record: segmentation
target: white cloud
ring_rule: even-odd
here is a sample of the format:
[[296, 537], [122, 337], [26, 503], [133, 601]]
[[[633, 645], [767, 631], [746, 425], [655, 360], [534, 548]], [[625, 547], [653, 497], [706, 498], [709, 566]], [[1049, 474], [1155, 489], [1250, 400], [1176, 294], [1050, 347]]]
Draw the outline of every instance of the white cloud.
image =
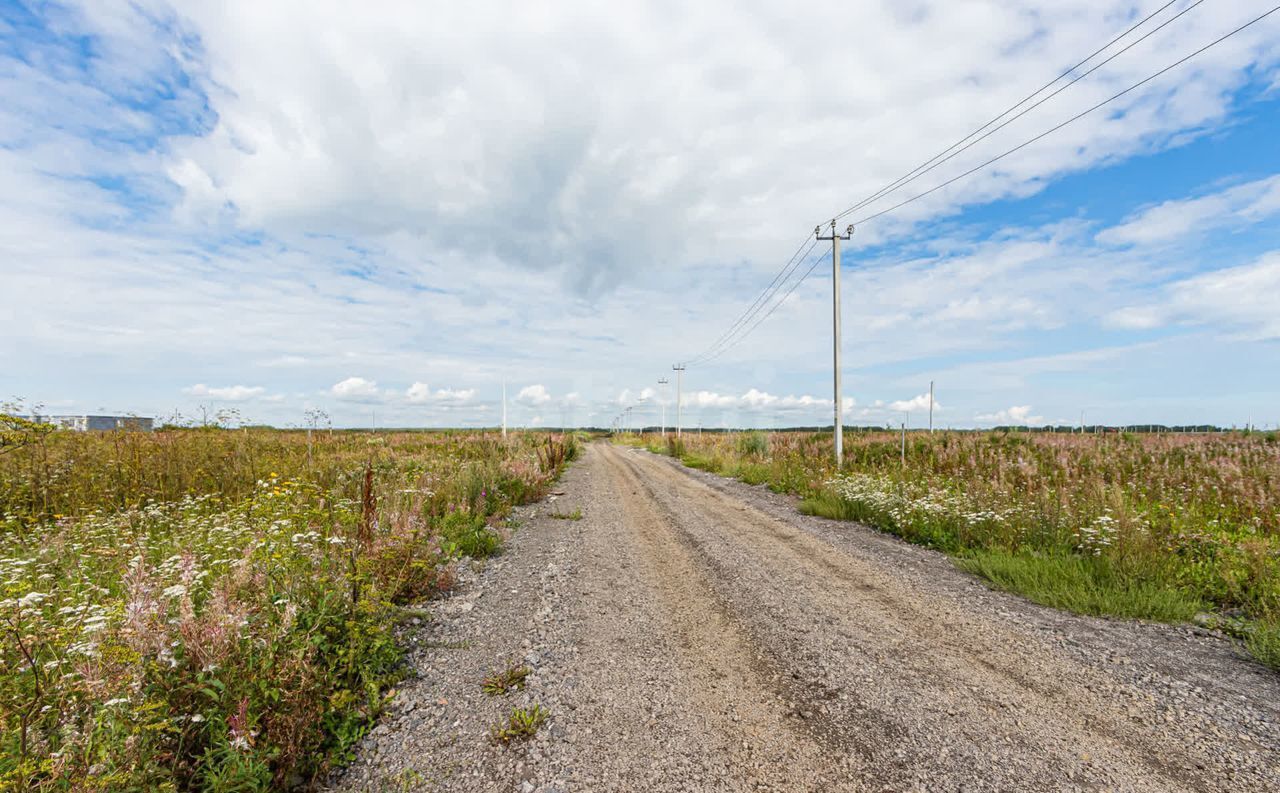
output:
[[999, 425], [1038, 425], [1044, 423], [1044, 417], [1039, 415], [1031, 415], [1032, 407], [1028, 405], [1014, 406], [992, 413], [975, 416], [975, 421]]
[[197, 397], [221, 401], [245, 401], [264, 395], [266, 388], [259, 386], [250, 386], [238, 385], [223, 387], [211, 387], [204, 384], [197, 384], [183, 389], [184, 393]]
[[1250, 263], [1203, 273], [1172, 282], [1159, 290], [1159, 303], [1124, 307], [1111, 313], [1106, 319], [1110, 326], [1133, 329], [1149, 329], [1173, 323], [1214, 326], [1225, 336], [1252, 341], [1262, 341], [1280, 338], [1280, 311], [1277, 307], [1280, 293], [1280, 250], [1265, 254]]
[[[757, 294], [813, 221], [903, 173], [944, 141], [961, 136], [1133, 18], [1132, 0], [867, 6], [853, 17], [832, 1], [845, 48], [813, 48], [811, 22], [777, 10], [711, 1], [674, 20], [655, 7], [504, 7], [488, 0], [441, 9], [389, 0], [373, 15], [346, 6], [185, 0], [87, 3], [58, 17], [70, 39], [93, 37], [93, 69], [40, 69], [58, 58], [0, 56], [0, 251], [11, 300], [0, 314], [0, 335], [25, 340], [19, 349], [0, 349], [0, 372], [24, 392], [51, 400], [107, 390], [110, 371], [146, 372], [110, 398], [133, 409], [202, 379], [268, 383], [292, 395], [287, 403], [254, 397], [268, 420], [297, 422], [298, 403], [357, 370], [366, 377], [325, 392], [336, 421], [370, 421], [361, 401], [415, 423], [490, 422], [501, 381], [545, 384], [546, 395], [574, 392], [595, 408], [629, 380], [677, 379], [669, 367], [714, 340]], [[984, 173], [859, 229], [846, 272], [846, 349], [858, 395], [911, 393], [943, 367], [991, 367], [1006, 380], [949, 392], [949, 415], [972, 415], [995, 392], [1065, 415], [1056, 389], [1014, 390], [1004, 384], [1036, 375], [1002, 362], [1047, 359], [1081, 384], [1118, 361], [1095, 360], [1077, 348], [1128, 341], [1096, 337], [1100, 320], [1124, 328], [1191, 323], [1217, 338], [1274, 338], [1269, 309], [1242, 285], [1267, 286], [1265, 267], [1190, 282], [1197, 269], [1257, 260], [1263, 225], [1218, 250], [1188, 251], [1161, 241], [1189, 217], [1226, 235], [1268, 213], [1269, 179], [1218, 191], [1225, 197], [1098, 236], [1090, 206], [1068, 206], [1048, 225], [999, 229], [962, 223], [909, 227], [998, 196], [1027, 195], [1063, 174], [1162, 150], [1175, 135], [1214, 132], [1228, 111], [1248, 125], [1245, 79], [1269, 80], [1280, 46], [1260, 25], [1110, 113], [1089, 117]], [[816, 276], [714, 369], [685, 372], [686, 394], [704, 388], [709, 411], [753, 411], [744, 421], [830, 420], [831, 399], [781, 393], [829, 393], [830, 283]], [[1203, 41], [1209, 17], [1175, 26], [913, 187], [931, 185], [1123, 86]], [[469, 388], [413, 390], [402, 373], [423, 371]], [[178, 92], [154, 114], [144, 108], [156, 85]], [[1226, 29], [1245, 11], [1232, 5], [1212, 22]], [[1091, 189], [1106, 190], [1105, 174], [1085, 174]], [[1011, 203], [989, 217], [1013, 219], [1020, 209]], [[848, 87], [835, 103], [822, 84]], [[477, 42], [491, 57], [473, 70]], [[47, 374], [76, 368], [73, 384]], [[1154, 182], [1141, 200], [1166, 198]], [[607, 72], [607, 84], [580, 77]]]
[[353, 376], [345, 379], [333, 385], [330, 390], [331, 394], [336, 398], [342, 401], [362, 402], [375, 401], [381, 397], [376, 381], [370, 380], [360, 377]]
[[684, 404], [700, 408], [725, 408], [737, 406], [739, 399], [731, 395], [725, 395], [703, 390], [684, 395]]
[[755, 388], [752, 388], [740, 397], [740, 401], [744, 406], [754, 408], [766, 407], [778, 402], [778, 397], [765, 392], [760, 391]]
[[1253, 340], [1280, 340], [1280, 250], [1262, 256], [1252, 263], [1201, 274], [1173, 284], [1169, 290], [1170, 312], [1193, 323], [1208, 323], [1237, 330], [1240, 336]]
[[[889, 403], [889, 409], [896, 412], [928, 411], [930, 407], [930, 396], [927, 392], [906, 400], [899, 400]], [[943, 409], [941, 405], [935, 398], [932, 405], [934, 411], [939, 413]]]
[[540, 384], [534, 384], [521, 389], [516, 397], [516, 401], [532, 406], [537, 406], [545, 404], [551, 400], [551, 396], [546, 387]]
[[1167, 201], [1140, 211], [1119, 225], [1100, 232], [1096, 239], [1105, 244], [1117, 245], [1161, 243], [1203, 233], [1224, 226], [1242, 226], [1261, 221], [1280, 212], [1280, 174], [1239, 185], [1201, 197]]
[[[459, 250], [536, 269], [568, 267], [572, 284], [587, 290], [613, 285], [651, 262], [701, 261], [712, 250], [726, 257], [784, 254], [807, 224], [909, 170], [941, 140], [958, 138], [1094, 45], [1101, 30], [1120, 30], [1131, 21], [1132, 2], [931, 4], [904, 9], [892, 4], [821, 3], [798, 15], [720, 0], [674, 17], [658, 6], [601, 7], [587, 2], [515, 7], [494, 1], [441, 6], [399, 0], [369, 14], [352, 6], [286, 2], [176, 0], [182, 30], [199, 36], [203, 58], [193, 70], [217, 117], [211, 132], [176, 142], [165, 166], [191, 217], [225, 218], [250, 228], [323, 228], [331, 234], [421, 233], [432, 250]], [[1273, 65], [1277, 54], [1264, 29], [1251, 29], [1199, 63], [1195, 80], [1168, 80], [1127, 97], [978, 176], [903, 210], [908, 221], [968, 203], [1033, 192], [1049, 177], [1162, 145], [1170, 135], [1221, 118], [1252, 65], [1258, 73]], [[1201, 25], [1174, 25], [1161, 33], [1158, 46], [1141, 46], [937, 173], [946, 176], [1115, 92], [1203, 40]], [[845, 44], [836, 50], [812, 47], [813, 18], [838, 20], [830, 32]], [[465, 68], [479, 48], [487, 52], [484, 69]], [[844, 85], [838, 103], [819, 86]], [[135, 27], [174, 37], [140, 18]], [[589, 74], [609, 74], [608, 82], [583, 81]], [[832, 177], [828, 162], [849, 163]], [[851, 164], [848, 151], [871, 153]], [[1223, 26], [1246, 15], [1233, 9]]]
[[1143, 330], [1159, 327], [1165, 323], [1164, 312], [1157, 306], [1127, 306], [1115, 310], [1103, 318], [1108, 326], [1122, 329]]
[[438, 389], [435, 394], [435, 399], [440, 402], [455, 405], [463, 405], [473, 401], [477, 393], [475, 389]]

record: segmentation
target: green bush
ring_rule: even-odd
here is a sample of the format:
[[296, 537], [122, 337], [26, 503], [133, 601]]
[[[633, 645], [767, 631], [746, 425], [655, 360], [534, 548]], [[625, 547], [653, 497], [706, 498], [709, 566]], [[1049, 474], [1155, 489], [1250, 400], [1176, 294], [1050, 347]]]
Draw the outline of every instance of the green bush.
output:
[[474, 558], [485, 558], [498, 554], [501, 549], [501, 537], [493, 530], [487, 527], [485, 516], [461, 512], [446, 514], [436, 525], [442, 541], [442, 546], [447, 554], [468, 556]]

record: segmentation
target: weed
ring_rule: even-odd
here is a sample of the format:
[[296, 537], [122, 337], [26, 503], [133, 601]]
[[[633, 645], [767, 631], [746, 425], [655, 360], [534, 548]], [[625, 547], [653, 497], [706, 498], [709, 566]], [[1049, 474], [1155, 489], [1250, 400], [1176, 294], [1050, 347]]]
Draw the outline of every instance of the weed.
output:
[[484, 516], [459, 511], [447, 514], [438, 521], [437, 526], [445, 552], [451, 555], [460, 555], [476, 558], [486, 558], [500, 552], [502, 543], [501, 538], [496, 532], [488, 527]]
[[1260, 620], [1254, 624], [1245, 639], [1246, 648], [1261, 662], [1280, 671], [1280, 623], [1272, 620]]
[[514, 708], [505, 723], [494, 725], [491, 729], [491, 736], [495, 742], [506, 744], [514, 740], [526, 739], [532, 737], [547, 719], [549, 714], [539, 704], [534, 704], [530, 709]]
[[529, 667], [522, 664], [508, 666], [505, 670], [492, 673], [483, 680], [481, 685], [483, 692], [491, 696], [504, 695], [514, 690], [522, 690], [525, 685], [525, 679], [532, 671]]
[[421, 646], [425, 648], [432, 649], [465, 650], [473, 646], [469, 640], [458, 640], [456, 641], [426, 641]]
[[[906, 465], [902, 463], [900, 434], [845, 430], [843, 470], [836, 472], [828, 433], [780, 432], [765, 435], [764, 450], [758, 433], [685, 435], [678, 456], [686, 465], [800, 496], [802, 512], [853, 521], [959, 557], [962, 567], [1040, 602], [1085, 613], [1183, 621], [1202, 611], [1237, 615], [1250, 650], [1263, 660], [1277, 657], [1275, 627], [1280, 616], [1280, 487], [1280, 443], [1266, 433], [1135, 433], [1085, 434], [1001, 431], [916, 433], [909, 440]], [[658, 442], [652, 437], [637, 439], [644, 445]]]
[[1128, 574], [1109, 560], [1087, 556], [1015, 554], [1000, 550], [973, 552], [955, 560], [958, 567], [988, 580], [999, 588], [1019, 593], [1038, 603], [1083, 614], [1172, 621], [1189, 621], [1206, 608], [1205, 604], [1172, 586]]
[[[176, 428], [153, 432], [57, 432], [0, 416], [0, 721], [0, 788], [19, 790], [253, 790], [307, 785], [350, 757], [403, 671], [395, 626], [421, 613], [402, 609], [450, 588], [458, 555], [487, 556], [500, 549], [500, 535], [486, 524], [547, 492], [577, 445], [542, 433], [516, 433], [504, 444], [494, 434], [453, 432], [337, 433]], [[561, 451], [544, 463], [548, 437]]]
[[738, 451], [740, 455], [747, 457], [764, 457], [768, 455], [769, 449], [768, 436], [762, 432], [751, 432], [746, 433], [739, 437], [738, 444]]
[[576, 508], [571, 512], [564, 512], [558, 511], [550, 513], [549, 517], [555, 519], [577, 521], [582, 520], [584, 516], [580, 508]]

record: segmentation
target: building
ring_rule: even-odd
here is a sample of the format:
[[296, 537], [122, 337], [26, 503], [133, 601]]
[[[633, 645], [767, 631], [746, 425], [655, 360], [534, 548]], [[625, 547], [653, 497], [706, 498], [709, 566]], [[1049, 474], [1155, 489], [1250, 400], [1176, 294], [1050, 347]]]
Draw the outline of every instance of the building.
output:
[[153, 430], [154, 420], [148, 417], [128, 416], [70, 415], [55, 416], [46, 415], [37, 415], [32, 417], [35, 421], [74, 431], [129, 430], [149, 432]]

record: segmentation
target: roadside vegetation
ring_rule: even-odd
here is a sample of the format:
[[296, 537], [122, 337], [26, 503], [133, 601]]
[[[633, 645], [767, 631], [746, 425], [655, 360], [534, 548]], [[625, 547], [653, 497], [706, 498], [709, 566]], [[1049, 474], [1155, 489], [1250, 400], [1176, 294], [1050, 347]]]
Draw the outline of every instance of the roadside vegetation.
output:
[[[574, 436], [521, 432], [504, 441], [492, 432], [311, 433], [269, 430], [173, 429], [150, 433], [73, 433], [0, 417], [0, 790], [267, 790], [300, 786], [350, 758], [351, 747], [366, 733], [400, 671], [401, 654], [393, 636], [396, 623], [417, 612], [409, 608], [451, 587], [456, 560], [501, 552], [504, 518], [513, 506], [542, 498], [578, 448]], [[514, 734], [537, 726], [517, 719], [506, 727]]]
[[1051, 434], [998, 432], [911, 433], [905, 440], [891, 432], [845, 432], [845, 469], [835, 471], [829, 432], [740, 433], [624, 438], [698, 468], [801, 496], [802, 511], [835, 519], [854, 520], [952, 555], [960, 567], [1038, 602], [1082, 613], [1170, 621], [1196, 621], [1234, 633], [1258, 659], [1280, 669], [1280, 440], [1275, 433], [1167, 434]]

